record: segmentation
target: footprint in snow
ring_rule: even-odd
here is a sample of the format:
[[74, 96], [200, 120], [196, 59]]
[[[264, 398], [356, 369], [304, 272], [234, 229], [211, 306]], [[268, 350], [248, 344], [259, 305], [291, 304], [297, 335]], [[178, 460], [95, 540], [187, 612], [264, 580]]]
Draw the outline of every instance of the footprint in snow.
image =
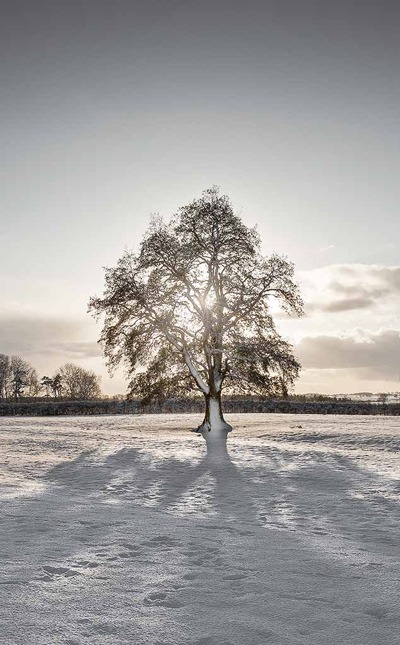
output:
[[79, 572], [73, 569], [70, 569], [66, 567], [54, 567], [49, 565], [47, 566], [42, 566], [43, 571], [46, 574], [38, 579], [42, 581], [49, 582], [55, 579], [60, 578], [66, 578], [73, 577], [80, 574]]
[[243, 573], [234, 573], [230, 574], [223, 576], [223, 580], [230, 581], [239, 581], [244, 579], [248, 577], [247, 574]]
[[82, 569], [91, 569], [96, 568], [100, 565], [98, 563], [94, 561], [82, 560], [77, 560], [74, 566], [75, 566]]
[[142, 545], [152, 548], [166, 548], [168, 549], [175, 546], [179, 543], [177, 540], [164, 535], [154, 537], [150, 540], [143, 542]]
[[382, 604], [375, 603], [371, 603], [364, 608], [364, 613], [374, 618], [381, 619], [379, 620], [383, 619], [387, 616], [389, 609]]
[[122, 543], [122, 546], [132, 552], [140, 551], [140, 546], [132, 543], [123, 542], [125, 543]]
[[174, 599], [169, 596], [167, 592], [163, 592], [159, 591], [160, 592], [153, 592], [146, 596], [144, 600], [144, 604], [148, 606], [160, 606], [170, 608], [177, 608], [181, 607], [181, 603]]

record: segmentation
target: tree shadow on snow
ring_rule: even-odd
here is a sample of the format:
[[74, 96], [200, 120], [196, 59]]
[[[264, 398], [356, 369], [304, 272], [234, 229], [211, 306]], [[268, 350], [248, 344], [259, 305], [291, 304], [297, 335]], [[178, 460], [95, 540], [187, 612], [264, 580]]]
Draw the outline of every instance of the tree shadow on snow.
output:
[[[141, 448], [124, 448], [103, 458], [94, 451], [85, 451], [72, 461], [64, 462], [52, 468], [43, 478], [49, 487], [40, 495], [14, 504], [16, 511], [9, 515], [3, 514], [3, 533], [6, 552], [8, 540], [32, 546], [37, 553], [52, 551], [48, 541], [52, 534], [61, 534], [69, 527], [70, 536], [82, 544], [90, 541], [96, 532], [111, 533], [111, 539], [118, 540], [119, 527], [137, 519], [139, 508], [148, 513], [160, 511], [167, 530], [177, 518], [227, 527], [231, 530], [253, 532], [258, 526], [315, 536], [334, 535], [370, 543], [373, 549], [396, 547], [397, 539], [394, 533], [400, 525], [399, 504], [380, 492], [380, 479], [347, 457], [327, 455], [310, 451], [306, 454], [264, 446], [245, 446], [246, 458], [237, 458], [241, 453], [240, 446], [233, 445], [234, 461], [227, 453], [222, 459], [214, 460], [206, 453], [196, 462], [163, 454], [162, 447], [158, 455]], [[60, 553], [68, 554], [68, 542], [59, 542]], [[366, 494], [354, 495], [362, 489]]]
[[195, 464], [171, 456], [161, 459], [156, 457], [150, 458], [143, 450], [134, 448], [124, 448], [102, 460], [97, 458], [95, 451], [86, 451], [72, 461], [61, 463], [50, 470], [44, 478], [49, 484], [73, 491], [72, 501], [83, 503], [85, 498], [90, 495], [104, 495], [104, 502], [111, 501], [113, 497], [121, 502], [142, 504], [162, 511], [179, 512], [185, 516], [195, 514], [198, 510], [203, 517], [230, 519], [243, 523], [257, 523], [257, 513], [252, 497], [251, 482], [244, 473], [231, 459], [227, 452], [216, 459], [207, 453]]
[[[399, 504], [383, 495], [380, 478], [347, 457], [308, 450], [301, 452], [269, 445], [247, 445], [231, 441], [230, 453], [216, 460], [206, 453], [197, 456], [194, 450], [170, 453], [169, 446], [177, 441], [164, 442], [156, 440], [137, 448], [124, 448], [105, 456], [93, 450], [83, 452], [76, 458], [53, 467], [42, 480], [48, 485], [42, 494], [3, 502], [1, 527], [2, 558], [14, 563], [8, 572], [9, 580], [51, 588], [47, 583], [75, 581], [71, 593], [70, 615], [79, 615], [74, 589], [85, 595], [85, 588], [79, 581], [99, 571], [99, 586], [106, 580], [106, 590], [96, 596], [96, 609], [106, 621], [111, 597], [116, 604], [125, 602], [124, 592], [128, 592], [137, 611], [133, 620], [129, 606], [123, 628], [133, 642], [165, 643], [182, 642], [182, 631], [189, 625], [201, 635], [206, 627], [194, 610], [191, 595], [210, 593], [210, 606], [224, 596], [234, 600], [236, 614], [240, 616], [241, 596], [260, 576], [258, 562], [263, 561], [263, 585], [267, 581], [270, 570], [276, 570], [280, 577], [287, 552], [284, 545], [296, 543], [296, 553], [301, 561], [301, 539], [320, 552], [321, 558], [328, 557], [326, 537], [337, 540], [338, 550], [354, 540], [372, 550], [395, 549], [396, 532], [400, 525]], [[158, 640], [164, 629], [164, 609], [176, 609], [188, 602], [187, 614], [168, 619], [169, 640]], [[266, 550], [267, 529], [284, 531], [288, 539], [273, 541], [273, 548]], [[261, 631], [264, 620], [260, 612], [260, 635], [252, 634], [252, 643], [265, 643], [268, 636]], [[220, 634], [209, 643], [222, 642], [223, 626], [217, 619], [210, 632]], [[242, 642], [248, 627], [245, 618], [236, 642]], [[54, 625], [61, 624], [64, 619], [62, 610]], [[254, 560], [246, 556], [250, 544]], [[23, 603], [22, 595], [10, 600]], [[201, 638], [196, 643], [209, 642]]]
[[45, 476], [48, 482], [73, 489], [75, 502], [81, 497], [81, 503], [89, 495], [103, 496], [104, 502], [116, 500], [124, 504], [124, 513], [131, 504], [172, 513], [183, 518], [194, 517], [210, 523], [221, 522], [233, 523], [238, 530], [248, 530], [257, 526], [307, 533], [313, 536], [334, 535], [384, 546], [395, 546], [396, 540], [389, 527], [385, 527], [384, 519], [390, 517], [392, 528], [400, 520], [398, 502], [383, 493], [379, 476], [362, 468], [359, 463], [345, 456], [315, 452], [309, 449], [302, 453], [282, 448], [262, 446], [242, 448], [247, 458], [241, 458], [241, 453], [237, 446], [233, 446], [234, 461], [227, 453], [214, 460], [206, 451], [197, 463], [164, 453], [162, 447], [157, 454], [134, 448], [123, 449], [102, 459], [97, 459], [94, 453], [83, 453], [75, 460], [55, 467]]

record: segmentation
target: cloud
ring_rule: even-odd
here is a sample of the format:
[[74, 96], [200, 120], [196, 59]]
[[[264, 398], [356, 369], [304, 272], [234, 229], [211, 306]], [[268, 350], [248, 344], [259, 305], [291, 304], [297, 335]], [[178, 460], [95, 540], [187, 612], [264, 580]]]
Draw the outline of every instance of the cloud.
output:
[[330, 370], [335, 369], [346, 370], [361, 379], [396, 381], [399, 377], [400, 353], [400, 330], [388, 329], [375, 333], [360, 332], [356, 334], [344, 336], [324, 335], [303, 338], [296, 346], [296, 354], [305, 369], [315, 369]]
[[99, 345], [96, 341], [72, 341], [68, 342], [61, 342], [49, 344], [49, 347], [40, 353], [44, 354], [48, 353], [53, 355], [57, 354], [70, 357], [71, 359], [82, 359], [98, 357], [102, 355], [102, 351]]
[[320, 307], [320, 311], [331, 312], [342, 312], [368, 308], [374, 304], [374, 300], [372, 298], [365, 296], [358, 296], [360, 297], [338, 299], [338, 300], [326, 303], [324, 306]]
[[308, 315], [318, 312], [336, 313], [369, 309], [373, 309], [379, 307], [400, 308], [400, 266], [389, 267], [376, 265], [367, 265], [353, 264], [351, 265], [332, 265], [303, 274], [303, 291], [306, 302], [306, 311]]
[[8, 355], [17, 354], [27, 358], [31, 356], [48, 356], [59, 357], [63, 360], [83, 359], [95, 357], [101, 355], [101, 349], [94, 339], [83, 340], [81, 339], [90, 336], [95, 336], [88, 322], [80, 320], [69, 320], [54, 318], [19, 316], [14, 315], [0, 317], [0, 352]]

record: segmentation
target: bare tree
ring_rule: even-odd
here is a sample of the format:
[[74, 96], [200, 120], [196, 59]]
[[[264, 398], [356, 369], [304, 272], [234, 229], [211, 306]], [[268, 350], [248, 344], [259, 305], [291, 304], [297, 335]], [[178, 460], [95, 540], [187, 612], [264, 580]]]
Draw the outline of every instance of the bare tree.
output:
[[26, 361], [19, 356], [7, 356], [1, 353], [0, 358], [0, 398], [8, 398], [12, 396], [15, 400], [20, 399], [23, 394], [30, 396], [36, 396], [40, 393], [41, 386], [39, 382], [37, 371]]
[[60, 397], [62, 392], [62, 379], [61, 375], [58, 371], [54, 376], [52, 380], [52, 389], [54, 397]]
[[100, 377], [96, 375], [93, 371], [85, 369], [77, 365], [71, 363], [67, 363], [60, 368], [58, 373], [59, 377], [59, 383], [62, 383], [63, 393], [66, 398], [78, 400], [88, 400], [97, 398], [101, 395], [100, 386]]
[[245, 226], [234, 213], [229, 199], [214, 187], [204, 192], [201, 198], [180, 209], [168, 224], [158, 216], [154, 217], [137, 254], [126, 251], [115, 268], [106, 269], [105, 295], [91, 299], [89, 309], [97, 315], [106, 314], [101, 339], [110, 369], [123, 362], [130, 377], [130, 394], [139, 395], [143, 401], [160, 400], [164, 397], [198, 390], [205, 397], [205, 419], [196, 431], [202, 433], [208, 445], [225, 445], [227, 433], [232, 427], [224, 421], [221, 404], [221, 390], [233, 393], [257, 393], [263, 395], [286, 395], [298, 374], [300, 366], [294, 357], [290, 344], [279, 335], [272, 319], [270, 307], [271, 299], [277, 299], [285, 312], [301, 315], [302, 301], [293, 278], [293, 265], [284, 258], [276, 255], [266, 258], [260, 254], [260, 238], [256, 230]]
[[11, 356], [10, 363], [10, 382], [12, 395], [16, 401], [20, 399], [24, 393], [25, 388], [29, 387], [29, 382], [32, 371], [35, 371], [30, 364], [19, 356]]
[[39, 380], [38, 374], [36, 369], [30, 366], [26, 373], [25, 382], [25, 391], [28, 396], [32, 397], [36, 397], [40, 392], [41, 388], [41, 384]]
[[7, 398], [10, 394], [10, 383], [11, 379], [10, 362], [10, 357], [4, 354], [0, 354], [0, 398]]

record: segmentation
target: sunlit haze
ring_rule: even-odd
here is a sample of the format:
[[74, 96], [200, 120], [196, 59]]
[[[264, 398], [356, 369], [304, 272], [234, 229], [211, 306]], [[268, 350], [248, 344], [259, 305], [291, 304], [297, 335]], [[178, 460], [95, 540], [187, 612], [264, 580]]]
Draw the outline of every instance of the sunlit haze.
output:
[[101, 373], [104, 393], [125, 393], [126, 384], [120, 372], [110, 381], [97, 339], [101, 329], [87, 313], [88, 298], [103, 291], [104, 266], [114, 265], [126, 247], [136, 249], [154, 211], [168, 217], [216, 183], [248, 226], [258, 225], [265, 253], [282, 253], [294, 262], [307, 310], [303, 319], [278, 318], [278, 326], [293, 342], [303, 370], [295, 391], [333, 393], [400, 390], [400, 269], [398, 247], [400, 232], [399, 133], [400, 6], [390, 1], [210, 1], [96, 0], [57, 2], [46, 0], [6, 0], [1, 3], [2, 116], [1, 121], [2, 190], [0, 199], [1, 247], [0, 353], [21, 355], [44, 375], [68, 360]]

